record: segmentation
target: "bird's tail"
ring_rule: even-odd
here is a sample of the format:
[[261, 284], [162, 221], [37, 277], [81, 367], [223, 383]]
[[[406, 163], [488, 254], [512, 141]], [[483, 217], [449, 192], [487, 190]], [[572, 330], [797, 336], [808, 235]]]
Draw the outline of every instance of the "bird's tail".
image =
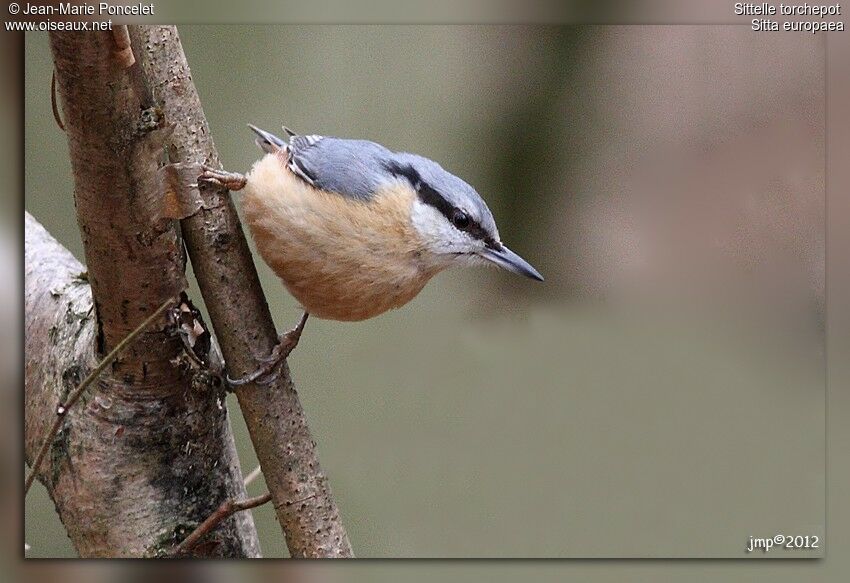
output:
[[265, 153], [273, 153], [288, 148], [287, 142], [282, 139], [251, 124], [247, 126], [256, 133], [258, 137], [255, 142]]

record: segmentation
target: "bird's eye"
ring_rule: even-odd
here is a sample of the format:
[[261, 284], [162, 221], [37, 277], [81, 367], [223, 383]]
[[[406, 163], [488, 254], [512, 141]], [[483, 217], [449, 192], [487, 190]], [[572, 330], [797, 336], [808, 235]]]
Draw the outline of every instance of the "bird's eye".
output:
[[452, 222], [455, 227], [462, 230], [468, 228], [470, 224], [470, 218], [468, 214], [463, 211], [459, 210], [455, 210], [452, 216]]

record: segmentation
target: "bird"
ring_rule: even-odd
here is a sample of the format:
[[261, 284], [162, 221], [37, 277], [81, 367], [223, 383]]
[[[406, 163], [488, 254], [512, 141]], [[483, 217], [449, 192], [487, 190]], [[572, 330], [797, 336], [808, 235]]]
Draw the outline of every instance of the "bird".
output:
[[[241, 208], [260, 255], [305, 310], [299, 325], [284, 336], [269, 362], [278, 361], [296, 345], [308, 315], [336, 321], [363, 321], [409, 303], [435, 275], [449, 268], [491, 264], [538, 281], [545, 279], [536, 269], [502, 242], [493, 215], [484, 200], [473, 187], [429, 158], [406, 152], [395, 152], [373, 141], [316, 135], [299, 135], [285, 127], [286, 140], [248, 123], [256, 137], [255, 142], [265, 154], [246, 175], [204, 167], [200, 180], [241, 191]], [[242, 381], [249, 382], [268, 372], [263, 368]]]

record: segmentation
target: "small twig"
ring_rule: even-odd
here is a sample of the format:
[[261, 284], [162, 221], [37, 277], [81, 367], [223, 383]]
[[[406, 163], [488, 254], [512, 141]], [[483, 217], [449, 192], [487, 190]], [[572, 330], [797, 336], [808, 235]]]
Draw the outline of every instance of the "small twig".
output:
[[262, 473], [261, 467], [259, 465], [251, 471], [244, 479], [244, 486], [246, 487], [248, 486], [259, 477]]
[[179, 556], [185, 554], [197, 545], [200, 540], [220, 523], [227, 518], [237, 512], [248, 510], [265, 504], [271, 500], [271, 493], [266, 493], [262, 495], [240, 501], [230, 499], [222, 503], [219, 508], [181, 542], [172, 552], [172, 556]]
[[56, 407], [56, 417], [52, 426], [45, 438], [34, 460], [30, 474], [26, 477], [24, 494], [26, 496], [50, 448], [56, 435], [61, 427], [70, 408], [77, 402], [84, 392], [121, 353], [152, 323], [174, 303], [175, 299], [169, 299], [164, 303], [121, 341], [115, 347], [111, 352], [107, 354], [95, 368], [68, 396], [65, 402]]
[[55, 121], [60, 129], [64, 132], [65, 131], [65, 127], [60, 115], [57, 102], [56, 83], [55, 68], [52, 73], [51, 82], [51, 102], [52, 110]]

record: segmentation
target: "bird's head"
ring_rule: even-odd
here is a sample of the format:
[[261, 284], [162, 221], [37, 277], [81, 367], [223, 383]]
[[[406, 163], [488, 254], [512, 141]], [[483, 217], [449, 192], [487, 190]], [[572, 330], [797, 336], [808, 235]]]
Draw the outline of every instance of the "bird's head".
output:
[[444, 169], [434, 161], [414, 154], [398, 153], [386, 162], [386, 170], [399, 179], [409, 182], [416, 194], [411, 210], [411, 223], [420, 237], [435, 264], [443, 268], [458, 265], [495, 265], [513, 272], [543, 282], [543, 276], [526, 261], [502, 243], [492, 214], [485, 202], [472, 186]]

